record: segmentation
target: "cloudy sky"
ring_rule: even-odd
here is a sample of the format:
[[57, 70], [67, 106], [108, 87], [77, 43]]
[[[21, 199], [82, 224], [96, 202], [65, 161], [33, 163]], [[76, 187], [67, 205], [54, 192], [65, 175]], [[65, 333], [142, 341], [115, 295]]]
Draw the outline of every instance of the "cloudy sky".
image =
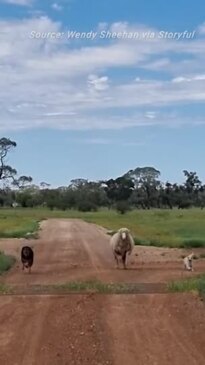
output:
[[18, 169], [19, 173], [33, 176], [35, 183], [45, 181], [55, 186], [68, 184], [72, 178], [81, 177], [91, 179], [99, 179], [118, 176], [130, 169], [139, 166], [153, 166], [161, 171], [163, 180], [183, 181], [182, 169], [197, 171], [201, 178], [205, 179], [204, 153], [205, 149], [205, 9], [204, 0], [173, 0], [169, 2], [162, 0], [111, 0], [0, 0], [0, 136], [11, 137], [19, 145], [8, 161]]

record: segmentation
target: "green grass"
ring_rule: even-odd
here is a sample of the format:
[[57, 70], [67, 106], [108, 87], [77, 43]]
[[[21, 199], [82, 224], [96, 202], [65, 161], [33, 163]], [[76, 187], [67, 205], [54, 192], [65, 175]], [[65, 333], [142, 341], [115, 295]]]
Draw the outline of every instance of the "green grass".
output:
[[11, 292], [10, 288], [6, 285], [1, 283], [0, 284], [0, 294], [10, 294]]
[[65, 284], [53, 286], [53, 289], [65, 292], [85, 292], [104, 293], [117, 293], [124, 292], [126, 289], [126, 285], [122, 284], [108, 284], [97, 281], [89, 281], [87, 282], [70, 282]]
[[167, 289], [165, 284], [151, 284], [147, 283], [143, 284], [135, 283], [105, 283], [98, 281], [95, 280], [91, 281], [79, 282], [75, 281], [62, 284], [51, 285], [53, 284], [45, 285], [35, 285], [7, 286], [0, 282], [0, 294], [26, 295], [54, 295], [77, 294], [134, 294], [167, 293]]
[[180, 244], [180, 248], [197, 248], [205, 246], [205, 243], [203, 238], [190, 238], [192, 239], [188, 239], [182, 240], [184, 241]]
[[44, 208], [34, 209], [24, 209], [19, 208], [15, 209], [0, 209], [0, 237], [25, 237], [27, 232], [37, 232], [39, 221], [49, 218], [79, 218], [91, 223], [94, 223], [104, 227], [109, 231], [115, 232], [122, 227], [126, 227], [130, 229], [135, 239], [136, 245], [143, 245], [163, 247], [193, 248], [200, 247], [205, 247], [205, 210], [197, 209], [192, 209], [180, 211], [176, 209], [170, 210], [159, 210], [155, 209], [147, 211], [141, 210], [137, 210], [131, 211], [124, 215], [119, 214], [112, 210], [101, 210], [97, 212], [90, 212], [86, 213], [70, 210], [66, 211], [50, 210]]
[[[39, 220], [36, 216], [34, 219], [31, 215], [27, 216], [27, 212], [22, 210], [21, 212], [15, 212], [17, 213], [7, 210], [0, 210], [0, 238], [19, 238], [23, 237], [30, 238], [33, 237], [34, 239], [39, 228]], [[30, 233], [30, 235], [27, 234]]]
[[19, 288], [14, 286], [9, 287], [5, 285], [0, 283], [0, 294], [12, 293], [15, 294], [37, 294], [58, 294], [81, 293], [87, 293], [110, 294], [131, 294], [136, 293], [145, 288], [143, 286], [139, 288], [139, 284], [130, 283], [105, 283], [98, 281], [95, 280], [82, 282], [75, 281], [62, 284], [50, 285], [32, 285], [28, 287]]
[[0, 275], [4, 272], [9, 270], [13, 265], [15, 263], [15, 259], [11, 256], [8, 256], [1, 252], [0, 253]]
[[[60, 294], [61, 293], [87, 293], [110, 294], [134, 294], [146, 292], [147, 288], [146, 289], [146, 284], [130, 283], [105, 283], [98, 281], [94, 280], [92, 281], [78, 282], [76, 281], [63, 284], [43, 286], [36, 289], [42, 292], [47, 293], [52, 292]], [[159, 288], [164, 290], [167, 288]]]
[[200, 276], [180, 281], [176, 281], [172, 282], [168, 285], [168, 290], [172, 292], [188, 292], [197, 291], [199, 294], [204, 296], [205, 294], [205, 275]]

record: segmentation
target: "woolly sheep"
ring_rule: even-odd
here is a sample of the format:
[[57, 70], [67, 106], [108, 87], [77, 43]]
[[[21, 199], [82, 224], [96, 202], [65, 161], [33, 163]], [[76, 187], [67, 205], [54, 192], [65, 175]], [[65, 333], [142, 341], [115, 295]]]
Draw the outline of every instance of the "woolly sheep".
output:
[[128, 229], [126, 228], [120, 228], [117, 233], [114, 234], [111, 238], [110, 242], [113, 253], [117, 264], [117, 269], [119, 266], [119, 257], [121, 257], [124, 269], [126, 269], [126, 257], [127, 253], [130, 255], [133, 249], [134, 245], [134, 241]]
[[189, 271], [193, 271], [192, 262], [194, 255], [194, 253], [192, 253], [183, 259], [184, 267], [185, 269]]

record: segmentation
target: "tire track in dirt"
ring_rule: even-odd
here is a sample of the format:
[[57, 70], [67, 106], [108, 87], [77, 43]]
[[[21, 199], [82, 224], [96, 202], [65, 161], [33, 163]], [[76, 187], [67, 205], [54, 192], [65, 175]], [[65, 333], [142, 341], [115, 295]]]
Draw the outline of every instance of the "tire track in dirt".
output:
[[[106, 338], [105, 328], [102, 322], [102, 318], [101, 314], [103, 301], [91, 295], [74, 295], [69, 298], [61, 297], [19, 297], [0, 297], [0, 321], [1, 325], [0, 340], [0, 364], [11, 365], [105, 365], [109, 365], [113, 364], [110, 354], [108, 341]], [[7, 312], [9, 316], [5, 318]]]
[[38, 305], [40, 305], [41, 309], [40, 311], [36, 311], [32, 319], [32, 325], [28, 322], [26, 338], [22, 354], [21, 364], [24, 365], [34, 365], [38, 362], [37, 361], [38, 350], [41, 345], [41, 336], [43, 328], [47, 325], [47, 319], [48, 317], [51, 304], [50, 299], [49, 297], [43, 299], [42, 298], [38, 298]]
[[[113, 296], [108, 298], [105, 316], [109, 329], [110, 327], [113, 355], [116, 364], [143, 365], [203, 365], [205, 362], [205, 339], [202, 333], [204, 328], [205, 318], [204, 304], [195, 299], [189, 295], [181, 295], [167, 295], [163, 296], [159, 295], [123, 296]], [[203, 322], [203, 326], [199, 325]]]

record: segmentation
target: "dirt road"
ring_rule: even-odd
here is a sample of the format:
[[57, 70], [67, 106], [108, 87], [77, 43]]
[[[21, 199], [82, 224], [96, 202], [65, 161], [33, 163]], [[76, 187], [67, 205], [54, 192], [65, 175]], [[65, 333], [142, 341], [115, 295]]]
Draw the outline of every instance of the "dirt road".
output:
[[[86, 281], [94, 279], [109, 283], [139, 283], [150, 289], [155, 284], [165, 283], [172, 278], [180, 278], [184, 275], [181, 269], [181, 253], [175, 250], [137, 248], [128, 262], [129, 270], [116, 270], [109, 245], [109, 238], [101, 228], [78, 220], [49, 220], [43, 222], [39, 240], [29, 242], [35, 253], [35, 262], [31, 276], [22, 272], [20, 262], [9, 272], [0, 281], [15, 288], [20, 288], [21, 295], [0, 296], [0, 365], [70, 365], [74, 364], [119, 365], [205, 365], [205, 306], [196, 295], [151, 294], [148, 288], [146, 294], [119, 295], [85, 294], [55, 295], [32, 295], [33, 286], [59, 285], [72, 281]], [[17, 240], [1, 240], [0, 250], [16, 255], [19, 261], [20, 250], [25, 241]], [[197, 262], [197, 272], [204, 270], [204, 262]]]

